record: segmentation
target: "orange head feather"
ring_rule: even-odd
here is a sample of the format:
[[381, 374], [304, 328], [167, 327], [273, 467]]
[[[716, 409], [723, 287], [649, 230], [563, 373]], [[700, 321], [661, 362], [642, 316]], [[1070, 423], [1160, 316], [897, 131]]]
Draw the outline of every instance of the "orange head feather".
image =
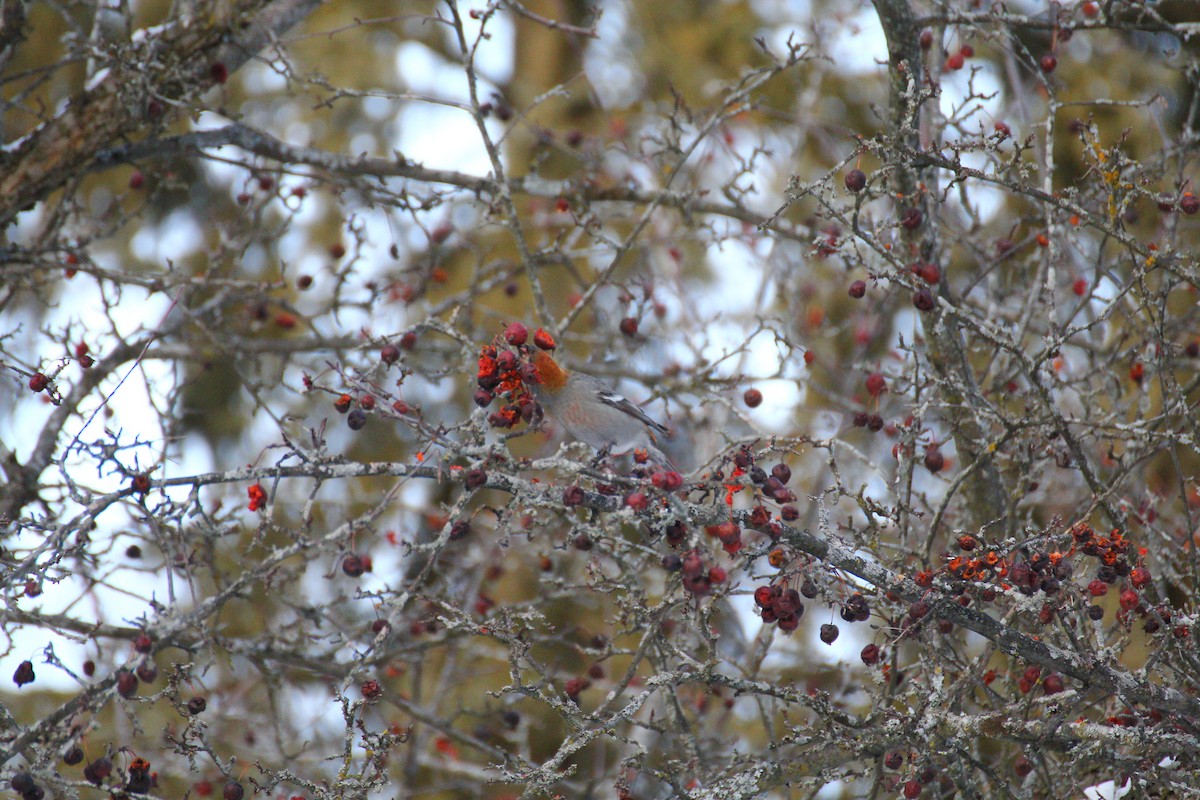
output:
[[538, 349], [531, 357], [531, 362], [536, 372], [539, 385], [550, 391], [560, 391], [565, 385], [568, 378], [567, 374], [547, 352]]

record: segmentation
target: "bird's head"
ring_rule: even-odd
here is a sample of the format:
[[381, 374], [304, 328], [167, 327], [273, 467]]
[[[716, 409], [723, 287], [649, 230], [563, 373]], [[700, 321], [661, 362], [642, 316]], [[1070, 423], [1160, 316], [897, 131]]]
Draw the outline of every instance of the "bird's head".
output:
[[561, 368], [550, 354], [540, 349], [534, 351], [530, 358], [530, 363], [533, 368], [533, 376], [535, 383], [547, 390], [556, 391], [562, 388], [567, 382], [567, 372]]

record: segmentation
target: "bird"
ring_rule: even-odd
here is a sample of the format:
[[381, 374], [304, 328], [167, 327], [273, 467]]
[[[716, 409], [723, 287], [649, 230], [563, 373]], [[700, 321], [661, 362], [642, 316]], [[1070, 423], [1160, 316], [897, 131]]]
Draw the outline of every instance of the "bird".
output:
[[659, 449], [657, 435], [667, 435], [668, 429], [647, 415], [637, 406], [594, 376], [563, 367], [545, 350], [535, 350], [529, 359], [532, 371], [530, 386], [543, 411], [566, 430], [573, 438], [589, 445], [604, 455], [621, 455], [643, 449], [652, 463], [663, 468], [677, 471], [670, 459]]

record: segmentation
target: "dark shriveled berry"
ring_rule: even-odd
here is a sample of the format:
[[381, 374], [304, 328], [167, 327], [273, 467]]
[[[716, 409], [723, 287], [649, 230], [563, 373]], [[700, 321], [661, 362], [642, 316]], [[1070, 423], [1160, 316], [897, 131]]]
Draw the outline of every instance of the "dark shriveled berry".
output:
[[118, 694], [126, 699], [136, 694], [138, 686], [138, 679], [133, 673], [126, 670], [122, 670], [118, 674], [116, 683]]
[[17, 686], [20, 687], [26, 684], [31, 683], [35, 680], [35, 674], [33, 666], [30, 661], [26, 660], [20, 663], [14, 673], [13, 679]]
[[860, 169], [855, 168], [849, 171], [844, 178], [845, 185], [848, 190], [853, 193], [859, 193], [866, 185], [866, 174]]

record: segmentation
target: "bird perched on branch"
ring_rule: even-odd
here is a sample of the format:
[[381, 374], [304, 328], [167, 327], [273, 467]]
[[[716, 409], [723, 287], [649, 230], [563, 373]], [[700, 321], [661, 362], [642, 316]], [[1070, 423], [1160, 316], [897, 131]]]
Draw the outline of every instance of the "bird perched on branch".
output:
[[602, 381], [590, 375], [561, 367], [551, 355], [543, 350], [535, 350], [530, 357], [533, 374], [530, 386], [544, 411], [573, 437], [606, 454], [620, 455], [642, 449], [652, 463], [670, 470], [676, 469], [668, 457], [658, 448], [656, 434], [667, 434], [667, 428], [649, 417], [637, 406], [613, 390]]

